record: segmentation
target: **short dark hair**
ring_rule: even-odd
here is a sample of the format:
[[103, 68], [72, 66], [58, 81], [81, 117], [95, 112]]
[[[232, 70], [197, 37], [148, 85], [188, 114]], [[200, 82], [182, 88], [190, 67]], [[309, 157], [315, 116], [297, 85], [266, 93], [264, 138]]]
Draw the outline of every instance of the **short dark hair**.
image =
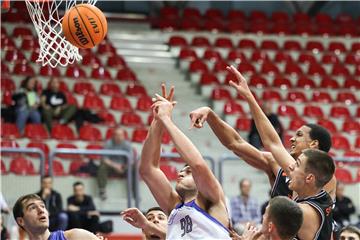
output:
[[47, 174], [48, 175], [41, 176], [41, 182], [43, 179], [50, 178], [52, 179], [53, 177]]
[[84, 186], [83, 182], [79, 181], [75, 181], [77, 182], [73, 183], [73, 188], [80, 185], [83, 186]]
[[308, 127], [311, 129], [309, 133], [311, 139], [313, 140], [317, 140], [319, 145], [319, 150], [326, 151], [324, 152], [329, 152], [330, 149], [332, 145], [331, 137], [329, 131], [323, 127], [319, 125], [315, 124], [308, 123], [308, 124], [304, 125]]
[[269, 218], [274, 224], [281, 239], [289, 239], [295, 237], [301, 226], [303, 222], [303, 214], [301, 209], [296, 202], [286, 197], [282, 196], [272, 198], [269, 202]]
[[17, 218], [25, 216], [24, 215], [24, 208], [23, 203], [26, 201], [33, 199], [43, 201], [40, 196], [39, 196], [36, 194], [29, 194], [22, 196], [19, 198], [17, 200], [13, 208], [13, 215], [15, 219], [16, 223], [17, 222]]
[[347, 226], [341, 229], [340, 232], [340, 237], [342, 233], [346, 231], [357, 234], [360, 239], [360, 229], [355, 226], [351, 225]]
[[331, 180], [334, 174], [335, 170], [335, 165], [333, 160], [332, 157], [325, 152], [317, 149], [307, 149], [303, 151], [303, 153], [307, 158], [306, 167], [305, 166], [305, 171], [309, 173], [313, 173], [315, 176], [316, 182], [315, 182], [317, 187], [321, 188]]
[[166, 216], [166, 214], [163, 210], [162, 208], [158, 207], [153, 207], [151, 208], [150, 208], [146, 211], [145, 216], [146, 216], [152, 211], [160, 211], [164, 213]]

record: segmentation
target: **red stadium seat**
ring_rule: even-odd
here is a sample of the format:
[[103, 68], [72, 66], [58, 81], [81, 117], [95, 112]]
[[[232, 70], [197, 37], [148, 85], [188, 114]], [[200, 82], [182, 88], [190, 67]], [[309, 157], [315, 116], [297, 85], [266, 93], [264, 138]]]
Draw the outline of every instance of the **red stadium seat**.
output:
[[294, 118], [290, 121], [289, 126], [289, 130], [294, 131], [296, 131], [301, 127], [307, 123], [302, 119], [300, 118]]
[[315, 82], [311, 79], [307, 77], [303, 76], [299, 78], [296, 85], [299, 88], [314, 88], [316, 87]]
[[214, 45], [216, 47], [224, 48], [228, 48], [230, 49], [234, 47], [233, 44], [233, 43], [230, 38], [224, 37], [220, 37], [216, 39]]
[[294, 12], [293, 19], [295, 22], [296, 23], [308, 24], [311, 20], [309, 15], [305, 13], [301, 12], [296, 12], [295, 14]]
[[17, 175], [35, 175], [36, 173], [33, 163], [29, 160], [25, 158], [21, 157], [17, 157], [17, 158], [12, 159], [10, 163], [9, 171]]
[[244, 39], [240, 40], [238, 44], [238, 48], [247, 48], [256, 49], [256, 45], [255, 41], [254, 41], [250, 39]]
[[137, 77], [135, 73], [129, 68], [123, 68], [119, 70], [117, 74], [116, 79], [120, 80], [121, 81], [133, 81], [133, 82], [137, 81]]
[[278, 50], [279, 48], [278, 44], [276, 44], [278, 43], [272, 40], [263, 40], [261, 43], [260, 47], [261, 49], [272, 50]]
[[251, 125], [251, 120], [247, 118], [246, 118], [241, 117], [237, 119], [236, 123], [235, 128], [240, 131], [247, 131], [247, 133], [250, 129]]
[[335, 17], [337, 18], [335, 19], [336, 23], [341, 24], [349, 24], [353, 23], [354, 20], [351, 15], [345, 13], [341, 13]]
[[229, 115], [234, 115], [232, 114], [241, 115], [245, 115], [245, 113], [241, 105], [238, 103], [234, 101], [230, 100], [224, 106], [224, 111], [223, 109], [224, 114]]
[[203, 59], [211, 61], [217, 61], [222, 60], [221, 54], [218, 51], [211, 48], [209, 48], [205, 50], [203, 57]]
[[130, 102], [127, 98], [120, 96], [116, 96], [116, 95], [112, 97], [110, 104], [110, 108], [114, 110], [125, 112], [129, 112], [133, 110], [132, 109]]
[[8, 49], [5, 54], [5, 56], [4, 60], [8, 62], [18, 63], [24, 63], [26, 62], [26, 58], [24, 54], [19, 50], [15, 49]]
[[351, 52], [356, 53], [356, 52], [360, 52], [360, 43], [358, 42], [354, 42], [353, 44], [352, 42], [351, 51]]
[[73, 78], [86, 78], [86, 74], [84, 70], [80, 67], [76, 65], [70, 65], [67, 67], [66, 74], [65, 72], [66, 77]]
[[169, 45], [173, 47], [176, 46], [182, 46], [180, 47], [186, 46], [188, 45], [187, 41], [184, 37], [176, 35], [175, 36], [171, 36], [168, 42]]
[[[266, 79], [261, 76], [257, 75], [252, 75], [249, 80], [249, 85], [251, 86], [264, 88], [262, 87], [268, 87], [268, 83]], [[233, 75], [229, 73], [230, 74], [226, 75], [230, 77], [230, 80], [233, 80], [234, 79]]]
[[145, 88], [144, 87], [144, 86], [136, 84], [129, 84], [126, 89], [126, 95], [131, 96], [138, 97], [143, 96], [147, 96], [147, 93]]
[[96, 110], [96, 111], [104, 109], [105, 107], [104, 103], [101, 97], [95, 94], [91, 93], [85, 95], [83, 103], [83, 108], [91, 109], [92, 110]]
[[79, 171], [82, 166], [86, 166], [88, 163], [82, 160], [73, 160], [75, 161], [71, 161], [69, 168], [69, 174], [77, 176], [86, 177], [91, 176], [87, 173], [80, 173]]
[[273, 82], [273, 86], [275, 87], [284, 88], [290, 88], [292, 87], [291, 84], [290, 80], [285, 77], [279, 76], [277, 78], [276, 76]]
[[[69, 143], [59, 143], [58, 145], [57, 143], [56, 149], [77, 149], [76, 145]], [[57, 157], [67, 159], [80, 159], [80, 155], [76, 154], [56, 154]]]
[[358, 65], [360, 65], [360, 55], [358, 54], [352, 53], [348, 53], [345, 58], [344, 61], [345, 64]]
[[284, 43], [283, 48], [284, 50], [288, 50], [288, 51], [292, 50], [299, 51], [302, 49], [301, 45], [298, 41], [292, 40], [286, 40]]
[[76, 138], [76, 137], [72, 129], [68, 126], [66, 125], [56, 124], [52, 126], [51, 133], [51, 137], [56, 139], [59, 140], [75, 140]]
[[358, 136], [355, 141], [355, 148], [360, 148], [360, 136]]
[[221, 20], [205, 20], [204, 25], [204, 30], [209, 31], [216, 31], [214, 32], [221, 31], [221, 32], [225, 31], [225, 25], [223, 21]]
[[330, 112], [330, 116], [336, 118], [350, 118], [351, 116], [350, 112], [348, 108], [344, 106], [332, 106]]
[[356, 96], [351, 92], [338, 92], [337, 96], [336, 101], [341, 102], [348, 104], [356, 103], [357, 101]]
[[138, 128], [133, 131], [132, 139], [131, 140], [132, 142], [143, 143], [145, 140], [147, 136], [148, 132], [148, 130], [144, 128]]
[[227, 70], [227, 66], [229, 66], [228, 62], [224, 61], [225, 60], [221, 60], [216, 62], [215, 63], [213, 68], [213, 72], [217, 73], [222, 72], [228, 72]]
[[294, 31], [296, 35], [305, 35], [305, 36], [309, 35], [313, 35], [315, 33], [315, 29], [313, 25], [307, 24], [297, 23], [296, 22]]
[[292, 57], [289, 53], [279, 50], [281, 51], [277, 51], [275, 55], [274, 60], [277, 63], [284, 63], [282, 62], [289, 64], [287, 63], [292, 63], [293, 61]]
[[229, 21], [227, 25], [227, 28], [230, 33], [241, 33], [246, 32], [247, 29], [246, 22], [242, 21]]
[[[48, 156], [50, 149], [49, 151], [49, 147], [46, 143], [40, 142], [29, 142], [26, 147], [29, 148], [35, 148], [40, 149], [44, 153], [46, 157]], [[37, 154], [28, 154], [29, 156], [34, 157], [39, 157], [39, 155]]]
[[332, 53], [324, 53], [321, 59], [321, 62], [325, 64], [337, 64], [341, 61], [340, 60], [336, 54]]
[[44, 65], [46, 66], [42, 66], [39, 71], [39, 74], [43, 76], [54, 76], [59, 77], [61, 75], [59, 70], [57, 68], [53, 68], [48, 65]]
[[91, 93], [95, 94], [95, 90], [94, 87], [91, 82], [76, 82], [73, 87], [73, 91], [78, 94], [86, 95], [90, 93]]
[[141, 117], [137, 114], [133, 112], [129, 112], [122, 114], [120, 122], [122, 125], [129, 126], [142, 126], [143, 124]]
[[200, 31], [202, 27], [202, 23], [200, 19], [195, 19], [183, 18], [180, 23], [180, 28], [186, 31]]
[[322, 126], [328, 130], [329, 131], [333, 133], [337, 132], [337, 130], [336, 126], [331, 120], [327, 119], [319, 119], [318, 122], [318, 124]]
[[328, 92], [320, 91], [315, 91], [313, 92], [312, 101], [317, 102], [324, 102], [329, 103], [327, 102], [332, 102], [332, 100], [331, 96]]
[[277, 111], [280, 116], [285, 116], [294, 117], [298, 116], [298, 114], [295, 108], [295, 107], [288, 105], [279, 105]]
[[183, 18], [201, 18], [201, 14], [199, 10], [195, 8], [187, 7], [183, 10]]
[[212, 8], [208, 8], [210, 9], [207, 9], [204, 15], [205, 18], [212, 19], [220, 19], [224, 18], [222, 11], [218, 9]]
[[32, 67], [27, 63], [17, 63], [14, 68], [13, 73], [19, 75], [31, 76], [35, 75], [35, 73]]
[[247, 63], [243, 62], [239, 64], [237, 68], [242, 74], [248, 73], [249, 74], [255, 74], [256, 72], [256, 70], [254, 66], [250, 63]]
[[[356, 151], [352, 150], [347, 150], [349, 151], [345, 151], [343, 156], [346, 157], [360, 157], [360, 153]], [[360, 182], [360, 178], [358, 178], [359, 180]], [[358, 174], [360, 173], [359, 171]]]
[[165, 175], [169, 181], [173, 181], [177, 180], [178, 177], [178, 173], [176, 167], [168, 165], [160, 165], [160, 169]]
[[354, 120], [347, 120], [343, 122], [342, 130], [346, 132], [351, 133], [359, 134], [360, 132], [360, 123]]
[[353, 181], [352, 176], [350, 171], [344, 168], [336, 168], [335, 171], [335, 176], [338, 181], [345, 183], [352, 183]]
[[116, 121], [114, 115], [111, 113], [105, 110], [103, 110], [97, 113], [97, 114], [100, 118], [104, 120], [103, 124], [104, 124], [108, 126], [112, 126], [116, 125]]
[[322, 76], [326, 75], [326, 72], [324, 68], [319, 64], [310, 64], [309, 67], [308, 71], [308, 75], [315, 76], [313, 75], [318, 75]]
[[126, 62], [125, 62], [124, 58], [116, 54], [109, 56], [107, 62], [106, 66], [114, 68], [126, 68], [127, 66]]
[[334, 135], [333, 133], [332, 138], [332, 148], [337, 149], [345, 150], [349, 150], [350, 148], [350, 144], [348, 140], [345, 136], [339, 135]]
[[300, 66], [293, 62], [288, 62], [285, 67], [284, 73], [286, 74], [293, 75], [298, 75], [298, 76], [303, 74], [303, 72]]
[[313, 54], [307, 53], [301, 53], [298, 58], [298, 62], [301, 63], [306, 63], [310, 65], [312, 64], [316, 64], [317, 62], [317, 61]]
[[45, 139], [49, 138], [49, 134], [45, 128], [42, 124], [27, 124], [24, 131], [25, 133], [25, 137], [32, 139]]
[[245, 21], [246, 17], [245, 13], [243, 11], [235, 9], [230, 9], [228, 12], [228, 16], [227, 16], [229, 21]]
[[328, 49], [328, 51], [334, 52], [337, 53], [346, 52], [347, 50], [345, 45], [343, 44], [345, 43], [339, 42], [330, 42]]
[[230, 93], [228, 89], [216, 88], [214, 88], [211, 95], [211, 99], [214, 100], [228, 100], [232, 98]]
[[[18, 148], [19, 146], [19, 145], [15, 140], [9, 139], [3, 139], [2, 137], [1, 142], [1, 148], [7, 147], [5, 148]], [[17, 153], [6, 153], [2, 151], [1, 153], [1, 157], [8, 156], [18, 156], [21, 154]]]
[[342, 87], [349, 89], [347, 88], [351, 88], [360, 89], [360, 81], [353, 78], [347, 78], [345, 81], [344, 86]]
[[324, 51], [324, 47], [322, 43], [317, 41], [308, 41], [306, 45], [305, 49], [309, 51], [322, 51], [320, 52]]
[[[53, 160], [52, 165], [52, 174], [55, 176], [65, 176], [66, 174], [64, 170], [64, 168], [61, 162], [62, 161], [57, 160]], [[49, 174], [49, 164], [47, 160], [45, 163], [45, 173], [48, 174]]]
[[116, 54], [116, 48], [109, 42], [103, 41], [98, 45], [97, 52], [97, 53], [101, 55], [102, 54]]
[[110, 72], [103, 67], [100, 67], [93, 69], [91, 73], [91, 77], [96, 79], [103, 80], [111, 80], [112, 78]]
[[7, 170], [5, 164], [2, 160], [0, 160], [1, 172], [0, 171], [1, 175], [3, 175], [7, 174]]
[[115, 83], [111, 82], [109, 83], [103, 83], [100, 87], [100, 92], [101, 94], [110, 96], [115, 95], [121, 95], [121, 91], [119, 85]]
[[84, 125], [80, 128], [79, 132], [79, 136], [81, 140], [86, 141], [101, 141], [102, 139], [101, 133], [100, 130], [95, 127], [91, 125]]
[[319, 118], [323, 118], [324, 116], [324, 114], [321, 108], [320, 107], [311, 105], [308, 105], [304, 107], [304, 116], [311, 117]]
[[[91, 67], [96, 69], [103, 65], [102, 64], [101, 60], [95, 55], [91, 52], [92, 53], [85, 54], [81, 57], [83, 57], [81, 64], [82, 62], [82, 65]], [[92, 77], [95, 78], [97, 77]]]
[[22, 41], [20, 49], [22, 49], [24, 51], [31, 51], [40, 49], [40, 46], [38, 40], [34, 38], [24, 38]]
[[200, 81], [200, 85], [207, 85], [216, 84], [220, 84], [220, 83], [215, 74], [209, 73], [203, 73], [201, 76]]
[[233, 49], [229, 51], [227, 58], [228, 61], [231, 61], [239, 63], [245, 61], [247, 61], [246, 57], [244, 53], [244, 52], [241, 51], [236, 49]]
[[262, 95], [262, 99], [265, 101], [271, 100], [280, 101], [282, 100], [282, 98], [279, 92], [275, 90], [266, 90], [268, 91], [264, 91]]
[[193, 60], [190, 64], [189, 68], [189, 72], [193, 73], [197, 72], [201, 72], [201, 73], [205, 72], [209, 72], [208, 67], [203, 61], [199, 59], [197, 59]]
[[12, 97], [13, 93], [12, 91], [4, 90], [6, 91], [2, 90], [2, 94], [3, 96], [2, 101], [1, 103], [7, 106], [9, 106], [13, 105], [13, 102]]
[[31, 29], [30, 29], [26, 27], [15, 27], [13, 30], [12, 36], [15, 38], [20, 37], [22, 38], [31, 37], [32, 39], [33, 35]]
[[194, 60], [198, 58], [196, 52], [191, 48], [183, 48], [180, 50], [179, 57], [182, 60], [190, 60], [190, 61]]
[[151, 105], [153, 104], [152, 99], [148, 96], [143, 96], [139, 97], [139, 98], [137, 102], [136, 109], [140, 111], [144, 111], [146, 112], [151, 110]]
[[287, 95], [287, 101], [294, 102], [306, 102], [307, 100], [306, 96], [305, 96], [304, 92], [300, 91], [289, 91]]
[[15, 91], [16, 87], [14, 81], [9, 77], [7, 77], [3, 75], [1, 78], [1, 90], [4, 91]]
[[160, 16], [163, 18], [170, 19], [174, 18], [178, 18], [179, 14], [179, 9], [175, 7], [169, 6], [165, 6], [160, 9]]
[[288, 13], [281, 11], [275, 11], [274, 13], [273, 11], [271, 18], [273, 22], [280, 22], [285, 23], [289, 22], [290, 18], [288, 14]]
[[253, 62], [265, 62], [263, 61], [269, 62], [270, 60], [269, 56], [266, 51], [262, 50], [254, 50], [251, 56], [250, 60]]
[[[105, 148], [102, 145], [98, 144], [88, 144], [86, 147], [86, 149], [91, 150], [101, 150]], [[86, 156], [91, 159], [98, 160], [102, 158], [102, 156], [101, 155], [91, 154]]]
[[315, 19], [316, 23], [321, 24], [332, 24], [333, 20], [332, 20], [331, 16], [327, 15], [329, 14], [323, 13], [318, 13], [315, 17]]
[[5, 64], [2, 60], [1, 63], [1, 71], [3, 76], [5, 73], [10, 73], [10, 71], [7, 65], [8, 64]]
[[334, 64], [332, 69], [331, 74], [333, 76], [342, 76], [346, 77], [350, 75], [349, 69], [345, 66], [340, 64]]
[[13, 39], [9, 37], [3, 36], [1, 36], [1, 49], [12, 49], [16, 48], [16, 45]]
[[274, 74], [279, 74], [280, 72], [276, 64], [274, 64], [271, 62], [266, 61], [264, 62], [263, 62], [260, 72], [263, 74], [271, 74], [276, 75]]
[[208, 39], [208, 38], [201, 36], [194, 36], [191, 42], [191, 45], [195, 47], [210, 47], [211, 45]]
[[266, 22], [268, 19], [266, 13], [262, 11], [261, 11], [256, 10], [251, 12], [249, 18], [251, 22]]
[[78, 106], [78, 104], [77, 99], [71, 94], [73, 93], [68, 92], [64, 92], [65, 96], [67, 100], [67, 102], [68, 104]]

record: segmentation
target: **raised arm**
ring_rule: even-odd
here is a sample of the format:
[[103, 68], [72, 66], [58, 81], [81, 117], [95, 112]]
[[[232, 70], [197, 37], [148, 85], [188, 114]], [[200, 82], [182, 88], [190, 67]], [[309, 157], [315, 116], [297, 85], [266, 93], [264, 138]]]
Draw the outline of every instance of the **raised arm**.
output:
[[230, 81], [230, 85], [234, 87], [238, 92], [240, 94], [245, 98], [249, 105], [251, 113], [255, 122], [257, 128], [265, 149], [269, 150], [272, 154], [280, 166], [288, 173], [289, 167], [294, 161], [292, 157], [287, 151], [283, 145], [281, 140], [278, 134], [256, 101], [249, 88], [244, 77], [241, 74], [235, 67], [232, 66], [227, 69], [234, 74], [236, 78], [238, 83], [233, 82], [235, 81]]
[[213, 110], [208, 107], [201, 107], [191, 112], [190, 115], [192, 126], [199, 128], [203, 127], [203, 123], [207, 121], [212, 130], [217, 137], [223, 145], [250, 165], [269, 174], [273, 174], [276, 175], [279, 167], [269, 164], [268, 160], [268, 156], [266, 156], [266, 153], [260, 151], [244, 140], [237, 131], [219, 117]]
[[[178, 195], [173, 189], [170, 183], [163, 172], [161, 171], [159, 166], [161, 147], [161, 139], [163, 132], [163, 128], [162, 124], [158, 120], [154, 119], [149, 129], [148, 134], [143, 146], [139, 168], [140, 175], [146, 183], [160, 207], [169, 214], [171, 211], [180, 200]], [[164, 91], [164, 85], [163, 87], [163, 93]]]
[[171, 115], [173, 107], [173, 105], [169, 102], [157, 95], [158, 99], [160, 98], [163, 100], [156, 103], [154, 107], [156, 112], [156, 117], [161, 120], [170, 135], [173, 142], [177, 150], [181, 156], [184, 161], [189, 165], [192, 171], [194, 180], [200, 195], [205, 199], [212, 203], [216, 203], [225, 202], [224, 194], [220, 185], [216, 178], [197, 149], [192, 143], [178, 128], [171, 119]]

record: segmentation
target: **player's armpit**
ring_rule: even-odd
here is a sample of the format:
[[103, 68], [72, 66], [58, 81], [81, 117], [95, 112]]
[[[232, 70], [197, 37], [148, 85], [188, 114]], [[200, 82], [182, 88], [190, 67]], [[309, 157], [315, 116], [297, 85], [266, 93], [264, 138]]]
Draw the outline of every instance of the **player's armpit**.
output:
[[319, 227], [320, 227], [321, 221], [320, 213], [311, 206], [310, 205], [305, 203], [298, 204], [300, 205], [298, 206], [302, 209], [303, 215], [303, 223], [298, 233], [299, 238], [305, 240], [310, 239], [314, 239], [317, 231], [318, 231]]

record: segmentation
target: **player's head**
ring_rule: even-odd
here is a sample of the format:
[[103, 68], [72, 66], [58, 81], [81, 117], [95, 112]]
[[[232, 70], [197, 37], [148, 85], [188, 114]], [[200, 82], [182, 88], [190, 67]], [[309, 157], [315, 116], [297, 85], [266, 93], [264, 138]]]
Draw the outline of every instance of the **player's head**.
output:
[[49, 86], [49, 87], [52, 91], [57, 92], [59, 91], [60, 87], [60, 79], [57, 77], [53, 77], [50, 79]]
[[303, 151], [303, 152], [289, 168], [290, 172], [290, 176], [289, 188], [299, 193], [300, 192], [310, 187], [314, 189], [318, 189], [321, 188], [330, 181], [335, 171], [335, 165], [333, 159], [326, 152], [316, 149], [307, 149]]
[[331, 137], [328, 131], [323, 127], [319, 125], [315, 124], [305, 124], [298, 129], [295, 134], [290, 140], [291, 144], [291, 148], [290, 152], [293, 157], [296, 158], [301, 154], [303, 150], [308, 148], [317, 149], [327, 152], [331, 149]]
[[183, 199], [187, 196], [191, 196], [194, 195], [194, 197], [197, 193], [197, 188], [195, 182], [193, 178], [192, 172], [190, 166], [186, 165], [179, 171], [176, 186], [175, 188], [177, 192]]
[[112, 138], [115, 143], [118, 144], [122, 143], [126, 138], [126, 134], [125, 131], [122, 127], [116, 127], [114, 130]]
[[85, 194], [84, 184], [82, 182], [78, 181], [73, 184], [73, 192], [75, 197], [78, 198], [82, 198]]
[[41, 177], [41, 188], [43, 189], [45, 188], [52, 189], [53, 181], [52, 177], [49, 175], [45, 175]]
[[[149, 209], [148, 209], [146, 213], [145, 214], [146, 219], [151, 222], [157, 225], [161, 226], [166, 229], [167, 227], [167, 220], [168, 220], [167, 216], [164, 212], [160, 207], [153, 207]], [[146, 239], [158, 239], [161, 237], [154, 235], [150, 235], [152, 236], [146, 236]]]
[[16, 221], [19, 226], [24, 229], [28, 232], [34, 233], [38, 233], [46, 231], [49, 227], [49, 223], [48, 212], [42, 199], [38, 195], [34, 194], [29, 194], [21, 197], [17, 200], [13, 208], [13, 214]]
[[239, 184], [240, 190], [242, 196], [247, 196], [247, 198], [250, 194], [251, 188], [251, 181], [248, 179], [245, 178], [241, 180]]
[[360, 229], [354, 226], [347, 226], [343, 228], [342, 228], [340, 232], [340, 240], [360, 240]]
[[270, 235], [271, 236], [277, 236], [281, 239], [292, 239], [296, 234], [299, 230], [303, 222], [303, 215], [302, 211], [295, 201], [293, 201], [286, 197], [279, 196], [270, 200], [268, 205], [263, 216], [263, 222], [261, 231], [266, 237], [266, 239], [271, 239]]

